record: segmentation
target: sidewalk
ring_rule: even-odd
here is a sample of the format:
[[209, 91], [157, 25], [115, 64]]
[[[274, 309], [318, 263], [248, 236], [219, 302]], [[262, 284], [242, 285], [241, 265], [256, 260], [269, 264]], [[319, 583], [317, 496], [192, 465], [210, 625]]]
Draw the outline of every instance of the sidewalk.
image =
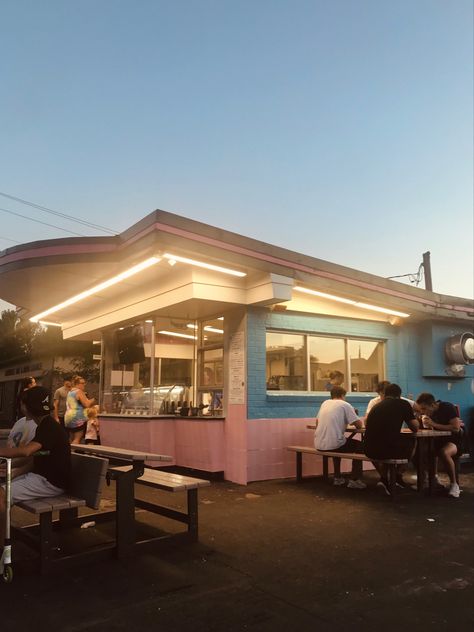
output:
[[[369, 488], [364, 491], [330, 487], [319, 478], [298, 484], [292, 479], [249, 484], [246, 488], [226, 482], [214, 483], [200, 492], [200, 543], [169, 548], [155, 555], [143, 555], [128, 563], [109, 561], [42, 579], [28, 568], [29, 551], [18, 544], [14, 552], [14, 583], [0, 586], [4, 630], [47, 629], [58, 631], [113, 631], [149, 629], [233, 632], [239, 630], [271, 631], [338, 630], [468, 630], [474, 627], [474, 472], [463, 467], [461, 499], [456, 500], [443, 496], [428, 498], [406, 489], [394, 503], [375, 487], [376, 473], [367, 473]], [[138, 520], [168, 528], [174, 525], [163, 518], [140, 512]], [[180, 508], [185, 496], [164, 494], [164, 500]], [[89, 538], [98, 527], [78, 531], [74, 537]], [[106, 491], [106, 505], [113, 501], [112, 487]], [[162, 493], [139, 487], [141, 495]]]

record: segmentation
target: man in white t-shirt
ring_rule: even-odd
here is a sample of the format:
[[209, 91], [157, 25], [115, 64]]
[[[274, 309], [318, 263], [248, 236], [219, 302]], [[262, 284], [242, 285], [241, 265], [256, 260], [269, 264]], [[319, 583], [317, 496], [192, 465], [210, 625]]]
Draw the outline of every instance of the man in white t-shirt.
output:
[[[371, 409], [376, 405], [381, 402], [384, 398], [385, 392], [385, 388], [391, 383], [388, 381], [383, 381], [378, 383], [376, 390], [378, 396], [370, 400], [369, 400], [364, 418], [366, 419]], [[417, 406], [416, 402], [410, 399], [403, 397], [399, 398], [406, 401], [411, 405], [411, 406], [415, 413], [417, 412]]]
[[[363, 443], [354, 439], [345, 437], [345, 432], [349, 423], [361, 429], [364, 425], [357, 415], [354, 409], [345, 399], [346, 391], [342, 386], [333, 386], [330, 392], [332, 398], [323, 402], [319, 411], [314, 440], [315, 449], [322, 451], [335, 451], [343, 453], [363, 453]], [[351, 479], [348, 483], [348, 487], [354, 489], [362, 489], [367, 486], [360, 478], [362, 474], [362, 462], [353, 460]], [[345, 479], [341, 476], [340, 465], [340, 459], [334, 457], [334, 485], [340, 486], [345, 484]]]

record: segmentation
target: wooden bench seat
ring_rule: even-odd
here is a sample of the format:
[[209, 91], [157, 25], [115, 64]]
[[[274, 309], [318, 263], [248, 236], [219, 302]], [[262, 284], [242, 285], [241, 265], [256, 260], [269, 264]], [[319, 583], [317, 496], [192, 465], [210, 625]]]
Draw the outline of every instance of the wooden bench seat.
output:
[[[39, 531], [38, 524], [30, 525], [26, 527], [11, 527], [14, 535], [39, 551], [41, 573], [46, 573], [53, 564], [66, 566], [85, 554], [82, 553], [56, 558], [53, 557], [52, 536], [53, 526], [69, 526], [78, 525], [88, 520], [88, 516], [82, 516], [78, 519], [78, 509], [86, 506], [95, 510], [99, 509], [103, 486], [105, 482], [108, 465], [108, 459], [87, 455], [71, 453], [71, 485], [70, 494], [62, 494], [58, 496], [19, 502], [16, 506], [39, 517]], [[53, 521], [53, 512], [59, 512], [59, 520]]]
[[328, 481], [329, 475], [329, 458], [336, 458], [380, 463], [388, 465], [388, 475], [389, 489], [393, 499], [396, 487], [396, 470], [398, 465], [408, 464], [408, 459], [373, 459], [362, 453], [345, 453], [330, 451], [322, 451], [310, 446], [287, 446], [287, 449], [296, 453], [296, 476], [298, 483], [303, 479], [302, 466], [302, 454], [311, 454], [323, 457], [323, 478]]
[[[187, 512], [182, 512], [168, 508], [158, 504], [135, 498], [135, 506], [146, 510], [186, 524], [188, 528], [186, 533], [191, 539], [196, 540], [198, 536], [198, 488], [210, 486], [210, 481], [181, 475], [173, 473], [145, 467], [143, 475], [136, 479], [135, 483], [172, 493], [185, 491], [187, 494]], [[117, 466], [108, 468], [110, 474], [129, 471], [131, 466]]]

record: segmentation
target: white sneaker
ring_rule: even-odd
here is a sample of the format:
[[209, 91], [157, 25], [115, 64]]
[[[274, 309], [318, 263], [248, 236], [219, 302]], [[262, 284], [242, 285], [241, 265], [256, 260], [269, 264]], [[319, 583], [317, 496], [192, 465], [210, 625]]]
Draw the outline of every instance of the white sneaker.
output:
[[334, 477], [333, 481], [333, 485], [336, 486], [344, 486], [346, 482], [345, 478], [341, 477]]
[[353, 489], [364, 489], [368, 486], [361, 480], [360, 479], [356, 480], [351, 479], [348, 483], [347, 487]]
[[448, 494], [449, 496], [455, 498], [459, 498], [460, 494], [460, 489], [458, 484], [456, 483], [455, 483], [451, 485]]

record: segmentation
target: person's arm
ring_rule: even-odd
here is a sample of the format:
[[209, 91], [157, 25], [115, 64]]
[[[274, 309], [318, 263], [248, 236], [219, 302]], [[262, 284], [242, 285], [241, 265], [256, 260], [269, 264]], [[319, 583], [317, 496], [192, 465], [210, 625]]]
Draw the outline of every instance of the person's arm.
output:
[[58, 423], [59, 421], [59, 400], [55, 398], [53, 401], [53, 405], [54, 409], [53, 417]]
[[461, 421], [457, 416], [449, 420], [448, 424], [442, 424], [435, 422], [430, 418], [425, 416], [424, 421], [424, 425], [435, 430], [439, 430], [440, 431], [445, 430], [449, 430], [453, 432], [458, 432], [461, 428]]
[[14, 458], [17, 457], [27, 457], [31, 456], [42, 449], [42, 445], [34, 440], [29, 443], [25, 445], [20, 445], [19, 447], [7, 448], [9, 447], [0, 448], [0, 457]]
[[81, 391], [78, 390], [76, 396], [82, 405], [86, 408], [91, 406], [95, 403], [95, 399], [94, 398], [90, 399], [88, 399], [86, 395]]
[[412, 432], [417, 432], [420, 428], [420, 424], [418, 420], [414, 417], [411, 419], [407, 419], [406, 422], [407, 426], [408, 426]]

